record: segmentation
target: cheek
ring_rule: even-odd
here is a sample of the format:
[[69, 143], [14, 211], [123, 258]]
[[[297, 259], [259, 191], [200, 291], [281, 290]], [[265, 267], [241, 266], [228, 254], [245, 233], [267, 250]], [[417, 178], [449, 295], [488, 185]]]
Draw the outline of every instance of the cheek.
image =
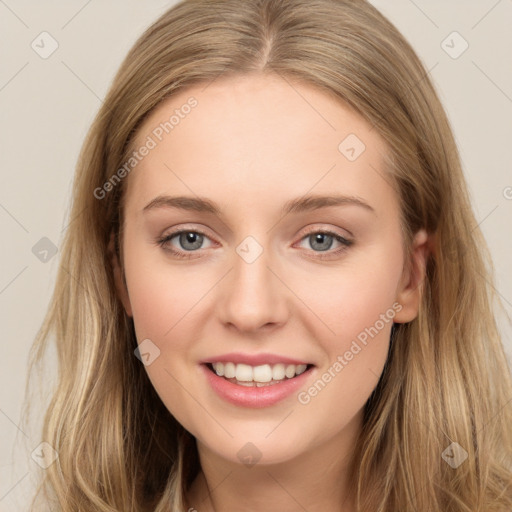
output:
[[[350, 342], [358, 337], [364, 338], [364, 333], [377, 323], [378, 328], [389, 333], [392, 323], [388, 318], [393, 318], [400, 308], [396, 301], [398, 285], [402, 272], [402, 258], [400, 252], [391, 248], [377, 248], [352, 258], [337, 268], [330, 269], [328, 273], [323, 272], [324, 276], [318, 275], [313, 279], [304, 275], [302, 279], [297, 280], [294, 290], [314, 314], [310, 328], [315, 330], [319, 339], [323, 339], [327, 346], [329, 353], [346, 349]], [[379, 321], [384, 314], [385, 326]]]
[[192, 339], [199, 337], [194, 330], [198, 328], [197, 314], [201, 311], [202, 299], [210, 287], [203, 273], [186, 271], [179, 265], [162, 264], [161, 259], [158, 264], [142, 252], [138, 255], [135, 251], [125, 258], [126, 276], [136, 335], [139, 344], [148, 338], [155, 345], [150, 345], [151, 361], [144, 367], [155, 390], [167, 408], [181, 424], [194, 433], [201, 411], [190, 397], [189, 392], [196, 396], [194, 380], [198, 377], [191, 370], [195, 371], [197, 360]]
[[193, 292], [194, 283], [189, 281], [185, 284], [178, 279], [174, 279], [170, 276], [156, 275], [156, 273], [148, 273], [141, 276], [132, 275], [132, 279], [128, 284], [135, 325], [138, 335], [145, 337], [153, 337], [157, 339], [164, 339], [181, 319], [185, 317], [187, 310], [197, 297]]
[[322, 321], [315, 321], [311, 328], [316, 334], [315, 338], [322, 347], [325, 357], [312, 385], [301, 390], [297, 397], [298, 402], [307, 410], [304, 417], [328, 419], [333, 431], [356, 414], [366, 402], [378, 382], [388, 355], [390, 335], [395, 316], [402, 308], [396, 301], [396, 291], [402, 272], [402, 257], [399, 250], [381, 248], [373, 253], [369, 252], [338, 272], [331, 272], [329, 280], [322, 283], [322, 287], [314, 289], [310, 283], [300, 290], [305, 301]]
[[200, 272], [187, 270], [184, 266], [166, 262], [162, 254], [150, 255], [145, 251], [132, 246], [131, 250], [126, 251], [125, 263], [127, 284], [137, 337], [139, 341], [146, 338], [159, 340], [159, 344], [172, 339], [174, 350], [179, 350], [181, 337], [174, 339], [174, 335], [188, 320], [187, 315], [193, 308], [197, 307], [202, 297], [208, 289], [206, 285], [204, 271]]

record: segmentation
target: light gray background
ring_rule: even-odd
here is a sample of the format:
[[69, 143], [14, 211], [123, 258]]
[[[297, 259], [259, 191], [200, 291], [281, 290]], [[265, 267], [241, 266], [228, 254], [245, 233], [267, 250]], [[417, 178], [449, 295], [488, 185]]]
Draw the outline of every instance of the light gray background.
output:
[[[33, 255], [32, 248], [42, 237], [48, 237], [58, 248], [66, 228], [72, 179], [77, 156], [87, 130], [123, 57], [141, 32], [174, 2], [122, 0], [56, 1], [0, 0], [1, 66], [0, 71], [1, 145], [0, 225], [2, 240], [0, 275], [0, 297], [2, 340], [0, 385], [0, 511], [26, 511], [26, 497], [37, 468], [29, 453], [42, 441], [37, 432], [21, 431], [19, 424], [25, 381], [28, 349], [43, 318], [54, 283], [59, 253], [45, 264]], [[392, 0], [372, 0], [373, 4], [393, 22], [411, 43], [429, 70], [450, 119], [460, 150], [477, 218], [490, 246], [496, 269], [497, 287], [509, 316], [512, 311], [511, 233], [512, 203], [512, 58], [512, 0]], [[42, 31], [48, 31], [60, 46], [49, 58], [43, 60], [30, 46]], [[468, 49], [455, 60], [446, 53], [441, 44], [455, 30], [469, 43]], [[509, 358], [512, 353], [512, 328], [504, 316], [499, 320]], [[45, 370], [48, 383], [56, 376], [54, 362]], [[460, 48], [460, 40], [449, 38], [445, 44]]]

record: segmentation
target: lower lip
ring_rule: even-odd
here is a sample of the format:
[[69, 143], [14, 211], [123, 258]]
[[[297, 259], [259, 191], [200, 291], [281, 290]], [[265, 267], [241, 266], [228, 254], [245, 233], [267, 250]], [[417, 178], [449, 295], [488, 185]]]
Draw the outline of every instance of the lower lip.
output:
[[290, 396], [302, 386], [310, 375], [314, 367], [311, 367], [301, 374], [291, 379], [285, 379], [282, 383], [259, 387], [244, 386], [233, 383], [218, 375], [208, 368], [207, 364], [201, 364], [202, 369], [205, 374], [208, 381], [215, 392], [223, 399], [235, 405], [244, 407], [261, 408], [271, 406]]

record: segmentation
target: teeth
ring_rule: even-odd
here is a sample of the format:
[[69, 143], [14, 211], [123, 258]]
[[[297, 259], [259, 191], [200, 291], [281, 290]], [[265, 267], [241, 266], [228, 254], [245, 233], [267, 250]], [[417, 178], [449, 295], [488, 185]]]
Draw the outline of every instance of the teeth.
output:
[[271, 366], [267, 364], [264, 365], [253, 367], [253, 380], [257, 382], [263, 383], [270, 382], [273, 377], [273, 372]]
[[[236, 374], [236, 368], [234, 364], [229, 362], [223, 365], [224, 375], [227, 378], [234, 378]], [[219, 374], [217, 370], [214, 364], [214, 368], [218, 375]], [[217, 364], [221, 364], [222, 366], [222, 363], [215, 363]]]
[[244, 364], [237, 364], [236, 367], [236, 374], [235, 376], [236, 380], [243, 382], [249, 382], [253, 380], [253, 370], [251, 366]]
[[303, 373], [308, 368], [306, 364], [297, 365], [289, 364], [287, 365], [280, 363], [273, 365], [266, 364], [253, 367], [246, 364], [235, 364], [231, 362], [218, 362], [212, 364], [214, 370], [217, 375], [229, 379], [236, 379], [240, 385], [252, 386], [254, 382], [259, 388], [258, 384], [270, 383], [273, 381], [281, 381], [287, 378], [292, 378]]
[[217, 373], [218, 376], [224, 376], [225, 372], [225, 370], [224, 363], [218, 362], [220, 363], [216, 363], [213, 365], [216, 373]]
[[296, 372], [296, 376], [297, 375], [303, 374], [307, 367], [307, 365], [303, 364], [302, 365], [298, 365], [295, 371]]
[[287, 378], [293, 378], [295, 375], [295, 366], [293, 365], [287, 365], [285, 369], [285, 374]]
[[284, 379], [285, 375], [285, 368], [284, 364], [277, 364], [272, 367], [272, 379], [275, 380], [280, 380]]

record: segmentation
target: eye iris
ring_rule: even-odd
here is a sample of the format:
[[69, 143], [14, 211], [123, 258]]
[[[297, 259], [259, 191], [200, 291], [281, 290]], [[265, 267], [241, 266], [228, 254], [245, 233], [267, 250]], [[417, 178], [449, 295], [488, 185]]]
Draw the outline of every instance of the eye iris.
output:
[[[332, 245], [333, 241], [332, 235], [321, 233], [317, 233], [310, 236], [311, 247], [320, 251], [324, 251], [329, 249]], [[320, 244], [320, 247], [315, 247], [316, 243]], [[328, 241], [326, 244], [326, 238]]]
[[[198, 233], [190, 232], [185, 232], [180, 234], [179, 240], [181, 247], [186, 250], [192, 250], [200, 248], [202, 244], [203, 239], [203, 235]], [[192, 247], [187, 247], [186, 244], [188, 243], [192, 244]]]

